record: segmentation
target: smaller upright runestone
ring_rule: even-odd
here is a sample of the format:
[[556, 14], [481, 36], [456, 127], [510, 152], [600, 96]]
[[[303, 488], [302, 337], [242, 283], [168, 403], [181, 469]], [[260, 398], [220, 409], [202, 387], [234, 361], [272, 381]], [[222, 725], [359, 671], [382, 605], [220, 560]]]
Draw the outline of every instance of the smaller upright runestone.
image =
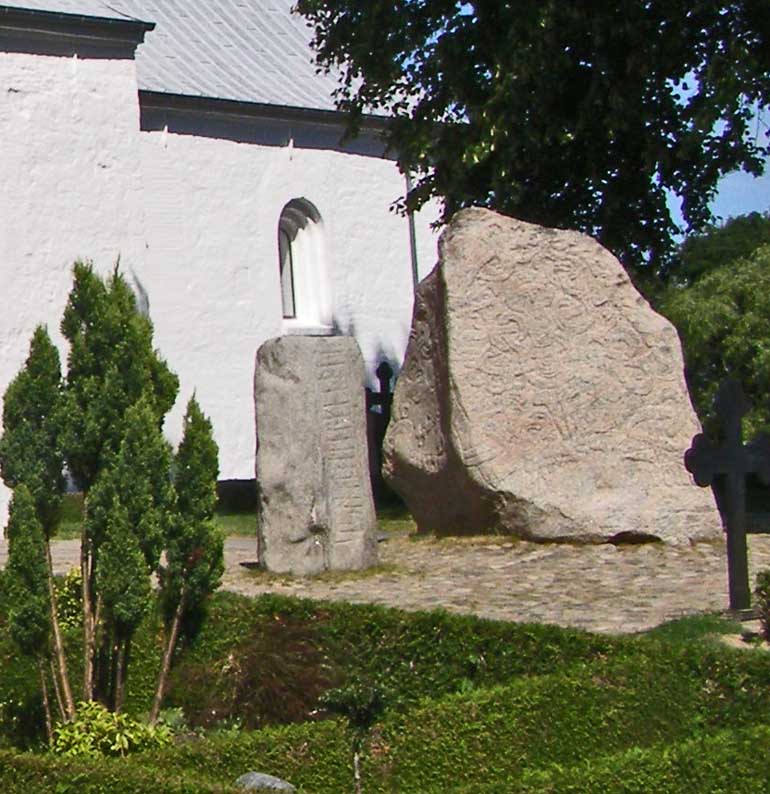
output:
[[359, 570], [377, 563], [376, 522], [370, 482], [365, 422], [363, 358], [354, 339], [347, 337], [313, 337], [287, 336], [266, 341], [258, 350], [254, 378], [254, 393], [257, 433], [256, 475], [260, 494], [258, 541], [260, 565], [270, 571], [308, 575], [330, 570]]

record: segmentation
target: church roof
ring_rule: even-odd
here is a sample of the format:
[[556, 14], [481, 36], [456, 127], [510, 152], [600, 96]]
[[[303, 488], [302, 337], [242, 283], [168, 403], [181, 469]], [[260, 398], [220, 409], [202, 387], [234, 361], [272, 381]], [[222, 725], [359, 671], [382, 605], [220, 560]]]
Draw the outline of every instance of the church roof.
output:
[[100, 0], [20, 0], [16, 2], [2, 3], [0, 6], [33, 11], [92, 17], [104, 19], [125, 19], [125, 15], [110, 9], [107, 2]]
[[170, 94], [319, 110], [334, 110], [331, 94], [337, 84], [332, 77], [316, 73], [310, 46], [312, 32], [301, 17], [291, 13], [293, 0], [130, 0], [18, 0], [1, 6], [125, 21], [134, 20], [155, 23], [155, 29], [147, 33], [136, 54], [139, 90]]

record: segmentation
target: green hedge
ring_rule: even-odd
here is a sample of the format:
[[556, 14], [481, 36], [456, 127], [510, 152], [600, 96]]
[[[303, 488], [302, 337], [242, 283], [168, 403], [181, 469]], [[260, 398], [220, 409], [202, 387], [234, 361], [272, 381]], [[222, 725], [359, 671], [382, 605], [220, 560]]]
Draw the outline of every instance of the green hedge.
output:
[[770, 726], [757, 726], [749, 729], [721, 732], [715, 735], [702, 736], [677, 744], [642, 749], [638, 748], [566, 768], [555, 765], [547, 769], [533, 770], [524, 774], [519, 780], [511, 780], [490, 785], [472, 785], [448, 790], [449, 794], [649, 794], [654, 791], [663, 794], [757, 794], [768, 789], [770, 781]]
[[[677, 744], [733, 723], [748, 726], [765, 720], [770, 708], [767, 655], [756, 653], [740, 654], [648, 644], [631, 657], [576, 664], [568, 670], [545, 676], [519, 678], [511, 684], [426, 700], [412, 709], [391, 712], [374, 728], [362, 767], [366, 794], [412, 791], [431, 794], [472, 786], [488, 792], [521, 791], [598, 791], [616, 775], [647, 781], [646, 775], [681, 775], [692, 757], [707, 771], [710, 756]], [[251, 769], [281, 776], [311, 794], [336, 794], [351, 787], [351, 737], [342, 721], [270, 727], [262, 731], [225, 734], [115, 761], [75, 764], [44, 755], [0, 755], [0, 790], [9, 794], [32, 790], [55, 794], [85, 792], [185, 794], [189, 791], [213, 792]], [[735, 743], [745, 742], [740, 735], [725, 734], [712, 740], [717, 771], [725, 758], [739, 756]], [[596, 788], [570, 788], [572, 778], [591, 782], [596, 777]], [[767, 732], [757, 734], [767, 752]]]
[[646, 745], [690, 735], [698, 719], [699, 697], [693, 680], [673, 675], [652, 661], [636, 659], [621, 666], [595, 665], [578, 669], [459, 696], [451, 696], [385, 722], [365, 771], [368, 791], [398, 791], [443, 792], [456, 785], [476, 781], [487, 783], [516, 779], [527, 769], [545, 766], [556, 761], [570, 765], [635, 745]]
[[[212, 601], [209, 618], [175, 670], [167, 703], [190, 711], [205, 682], [193, 692], [188, 682], [201, 680], [207, 671], [225, 669], [229, 654], [244, 658], [254, 653], [254, 639], [277, 626], [305, 632], [322, 655], [334, 686], [362, 677], [376, 677], [386, 691], [389, 708], [405, 708], [426, 697], [438, 697], [471, 687], [500, 684], [520, 676], [552, 673], [580, 661], [587, 661], [631, 649], [636, 642], [630, 638], [616, 638], [544, 625], [505, 623], [439, 611], [409, 613], [374, 605], [319, 602], [269, 595], [253, 599], [220, 592]], [[269, 685], [271, 669], [282, 671], [302, 662], [288, 645], [283, 652], [284, 658], [278, 658], [282, 636], [277, 635], [259, 655], [265, 687]], [[225, 677], [219, 676], [220, 685], [226, 686]]]
[[259, 732], [222, 736], [190, 741], [169, 749], [138, 754], [121, 759], [74, 762], [46, 754], [0, 752], [0, 790], [5, 794], [130, 794], [202, 794], [232, 792], [232, 783], [242, 774], [249, 771], [259, 771], [282, 777], [306, 792], [337, 794], [350, 788], [352, 778], [349, 734], [340, 722], [327, 721], [323, 723], [273, 727]]
[[120, 759], [108, 759], [91, 764], [66, 761], [47, 755], [19, 754], [0, 750], [0, 789], [6, 794], [117, 794], [221, 794], [238, 791], [234, 787], [214, 785], [205, 782], [179, 778]]
[[[316, 602], [269, 595], [254, 599], [220, 592], [211, 600], [209, 619], [198, 634], [177, 657], [167, 698], [168, 707], [181, 707], [195, 724], [209, 725], [199, 717], [221, 709], [225, 718], [235, 718], [255, 727], [304, 720], [317, 704], [320, 690], [375, 676], [385, 692], [389, 711], [408, 709], [421, 699], [506, 683], [518, 677], [555, 673], [578, 663], [604, 658], [628, 658], [648, 643], [636, 637], [611, 637], [552, 626], [506, 623], [438, 611], [407, 613], [379, 606]], [[0, 739], [25, 747], [43, 735], [36, 671], [17, 655], [1, 623], [4, 604], [0, 604], [0, 660], [5, 674], [0, 678]], [[149, 709], [160, 659], [160, 627], [156, 615], [150, 615], [134, 640], [127, 689], [126, 713], [139, 717]], [[81, 677], [80, 632], [69, 637], [71, 677], [76, 689]]]
[[628, 658], [577, 666], [570, 671], [532, 679], [521, 679], [510, 685], [445, 698], [385, 719], [377, 732], [365, 768], [368, 791], [402, 791], [443, 792], [464, 782], [494, 783], [518, 778], [526, 769], [543, 768], [555, 762], [572, 765], [629, 748], [681, 741], [704, 731], [764, 722], [770, 712], [770, 661], [764, 654], [706, 653], [692, 649], [674, 649], [661, 645]]

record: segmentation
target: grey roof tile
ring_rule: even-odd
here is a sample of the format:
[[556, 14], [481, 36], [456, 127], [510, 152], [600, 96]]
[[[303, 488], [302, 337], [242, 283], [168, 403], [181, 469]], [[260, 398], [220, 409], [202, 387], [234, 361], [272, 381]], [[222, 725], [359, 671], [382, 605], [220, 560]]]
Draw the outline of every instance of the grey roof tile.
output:
[[332, 92], [337, 84], [333, 78], [316, 72], [310, 46], [311, 32], [302, 18], [290, 13], [294, 0], [140, 0], [21, 0], [17, 2], [0, 4], [30, 9], [117, 19], [133, 19], [156, 23], [155, 30], [148, 32], [136, 55], [139, 88], [147, 91], [313, 109], [334, 110]]
[[103, 0], [113, 9], [156, 24], [155, 30], [147, 34], [137, 53], [138, 83], [143, 90], [277, 105], [329, 110], [335, 109], [331, 94], [336, 84], [334, 79], [316, 73], [310, 46], [311, 32], [302, 19], [290, 13], [294, 0], [219, 0], [215, 2], [198, 0]]

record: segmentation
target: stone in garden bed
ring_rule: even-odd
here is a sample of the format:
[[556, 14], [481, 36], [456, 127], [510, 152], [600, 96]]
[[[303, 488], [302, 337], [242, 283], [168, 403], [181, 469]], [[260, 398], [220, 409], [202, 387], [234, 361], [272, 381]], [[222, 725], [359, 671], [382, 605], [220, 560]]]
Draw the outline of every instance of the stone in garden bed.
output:
[[241, 776], [235, 781], [235, 786], [248, 791], [263, 792], [271, 792], [276, 791], [293, 792], [297, 789], [291, 784], [286, 781], [271, 775], [252, 771]]

